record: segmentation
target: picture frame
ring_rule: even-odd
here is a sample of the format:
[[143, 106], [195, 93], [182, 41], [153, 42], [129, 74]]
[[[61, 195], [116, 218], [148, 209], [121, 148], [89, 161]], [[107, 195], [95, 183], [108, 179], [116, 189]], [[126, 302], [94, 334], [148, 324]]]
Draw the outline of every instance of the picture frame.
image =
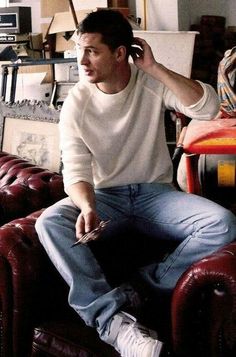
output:
[[27, 160], [33, 164], [40, 166], [59, 173], [61, 172], [61, 158], [59, 146], [59, 127], [58, 129], [60, 110], [55, 108], [51, 107], [46, 103], [34, 101], [33, 102], [25, 100], [21, 102], [13, 103], [0, 102], [0, 148], [1, 150], [20, 157]]

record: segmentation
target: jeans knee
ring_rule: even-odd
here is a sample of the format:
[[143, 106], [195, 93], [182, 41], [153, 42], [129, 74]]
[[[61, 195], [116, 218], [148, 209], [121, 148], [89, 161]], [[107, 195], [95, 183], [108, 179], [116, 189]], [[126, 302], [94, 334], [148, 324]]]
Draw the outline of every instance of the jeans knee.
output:
[[40, 241], [44, 240], [44, 237], [49, 235], [47, 234], [52, 230], [56, 223], [56, 222], [60, 222], [60, 221], [54, 211], [54, 207], [52, 206], [47, 208], [42, 212], [42, 213], [37, 219], [35, 224], [35, 228], [38, 235]]
[[232, 232], [232, 234], [235, 240], [236, 238], [236, 217], [231, 211], [227, 211], [226, 218], [226, 222], [228, 222], [228, 225]]
[[225, 242], [226, 244], [231, 242], [235, 240], [236, 238], [236, 216], [229, 210], [223, 208], [215, 218], [216, 218], [216, 222], [218, 222], [219, 232], [221, 232], [222, 239], [225, 239]]
[[44, 213], [42, 213], [37, 219], [35, 225], [35, 229], [38, 235], [40, 241], [42, 236], [43, 236], [43, 232], [45, 231], [45, 227], [47, 226], [46, 220], [47, 222], [47, 217], [44, 216]]
[[42, 213], [37, 219], [35, 225], [36, 232], [39, 233], [41, 231], [43, 224]]

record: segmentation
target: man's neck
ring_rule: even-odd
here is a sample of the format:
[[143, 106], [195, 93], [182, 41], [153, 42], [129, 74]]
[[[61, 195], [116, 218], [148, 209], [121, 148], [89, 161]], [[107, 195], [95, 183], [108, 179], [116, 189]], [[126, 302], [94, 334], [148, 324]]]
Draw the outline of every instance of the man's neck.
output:
[[126, 66], [125, 66], [120, 70], [116, 72], [109, 82], [101, 82], [96, 84], [97, 88], [103, 92], [107, 94], [115, 94], [120, 92], [128, 85], [131, 75], [131, 69], [129, 64], [128, 62]]

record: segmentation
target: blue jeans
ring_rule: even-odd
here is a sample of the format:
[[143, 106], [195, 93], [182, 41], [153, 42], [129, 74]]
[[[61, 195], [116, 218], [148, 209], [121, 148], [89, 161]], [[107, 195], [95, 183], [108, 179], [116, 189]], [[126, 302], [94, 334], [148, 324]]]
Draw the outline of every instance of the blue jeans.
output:
[[[161, 291], [172, 290], [183, 273], [191, 264], [210, 254], [228, 243], [232, 242], [236, 237], [236, 218], [231, 212], [216, 204], [202, 197], [177, 191], [170, 184], [136, 184], [96, 190], [97, 211], [101, 220], [112, 220], [103, 233], [111, 239], [115, 229], [121, 225], [132, 223], [138, 231], [158, 240], [160, 237], [173, 240], [177, 243], [177, 248], [163, 261], [140, 268], [138, 272], [152, 288]], [[52, 261], [69, 286], [69, 303], [86, 323], [86, 324], [97, 328], [98, 332], [102, 335], [111, 317], [127, 303], [130, 297], [130, 285], [123, 284], [115, 288], [110, 286], [97, 260], [88, 245], [80, 244], [73, 248], [70, 247], [75, 241], [75, 223], [80, 210], [71, 202], [70, 198], [65, 198], [45, 210], [36, 223], [36, 228], [40, 240]]]

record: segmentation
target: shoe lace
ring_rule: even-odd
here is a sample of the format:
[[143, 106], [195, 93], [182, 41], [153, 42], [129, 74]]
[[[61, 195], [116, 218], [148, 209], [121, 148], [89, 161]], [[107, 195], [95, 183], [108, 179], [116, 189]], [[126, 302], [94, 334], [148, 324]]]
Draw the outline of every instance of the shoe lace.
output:
[[152, 346], [157, 342], [152, 338], [150, 337], [149, 330], [142, 326], [135, 324], [137, 323], [133, 323], [128, 326], [122, 326], [124, 331], [120, 333], [118, 339], [117, 343], [119, 346], [120, 353], [122, 357], [151, 357], [151, 353], [147, 355], [146, 353], [148, 345]]

